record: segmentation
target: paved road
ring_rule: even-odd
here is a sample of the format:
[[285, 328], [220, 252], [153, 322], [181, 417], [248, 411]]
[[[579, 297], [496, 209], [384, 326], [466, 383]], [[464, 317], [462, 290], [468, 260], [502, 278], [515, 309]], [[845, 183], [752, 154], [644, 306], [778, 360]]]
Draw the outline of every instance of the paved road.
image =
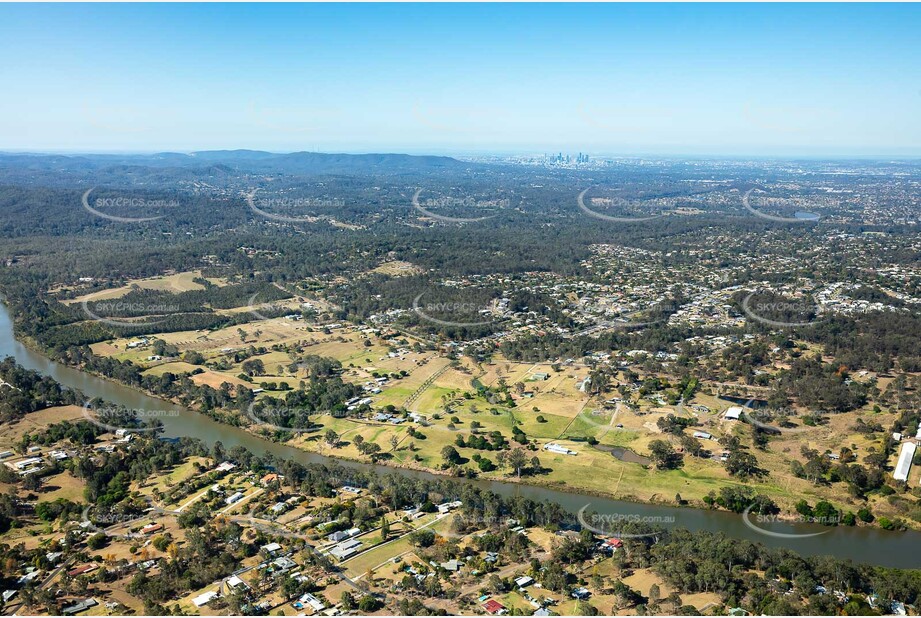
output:
[[192, 504], [203, 497], [207, 495], [211, 488], [210, 486], [202, 492], [195, 496], [185, 503], [179, 507], [174, 511], [177, 514], [181, 513], [185, 509]]

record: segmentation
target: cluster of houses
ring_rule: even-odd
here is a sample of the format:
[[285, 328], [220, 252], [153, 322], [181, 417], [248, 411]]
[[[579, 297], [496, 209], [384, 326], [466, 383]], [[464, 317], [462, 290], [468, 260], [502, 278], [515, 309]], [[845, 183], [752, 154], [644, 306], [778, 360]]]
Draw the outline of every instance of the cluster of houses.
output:
[[277, 517], [285, 512], [303, 500], [303, 497], [299, 495], [295, 495], [283, 501], [277, 502], [270, 507], [269, 506], [268, 512], [269, 516], [273, 518]]
[[395, 425], [400, 424], [406, 421], [406, 419], [400, 415], [396, 415], [382, 412], [378, 412], [372, 416], [372, 420], [377, 422], [388, 423]]
[[[529, 593], [527, 589], [532, 586], [540, 588], [540, 584], [535, 582], [533, 578], [525, 574], [516, 578], [514, 582], [517, 592], [525, 598], [534, 608], [533, 616], [550, 616], [551, 613], [547, 606], [556, 601], [544, 599], [542, 603]], [[495, 599], [489, 598], [489, 594], [478, 598], [487, 614], [499, 616], [508, 614], [509, 610], [501, 603]], [[591, 597], [591, 593], [586, 587], [577, 587], [570, 592], [570, 597], [579, 600], [585, 600]]]
[[[37, 446], [30, 446], [27, 451], [27, 456], [20, 459], [3, 462], [7, 467], [21, 476], [33, 474], [42, 473], [45, 469], [45, 457], [41, 452], [41, 448]], [[72, 455], [68, 451], [62, 450], [51, 450], [47, 455], [50, 460], [57, 461], [63, 461], [69, 459]], [[15, 455], [14, 451], [7, 450], [0, 453], [0, 460], [9, 459]]]
[[15, 471], [21, 476], [42, 472], [44, 469], [44, 460], [42, 456], [34, 456], [30, 457], [24, 458], [14, 462], [8, 462], [6, 465]]
[[[363, 546], [362, 542], [355, 537], [361, 534], [361, 530], [356, 527], [343, 530], [336, 530], [326, 536], [327, 541], [334, 544], [324, 550], [326, 554], [340, 561], [342, 561], [354, 556], [362, 550]], [[352, 493], [356, 495], [360, 494], [362, 490], [359, 488], [348, 486], [343, 486], [339, 488], [338, 492], [343, 493]], [[318, 531], [341, 523], [338, 521], [328, 521], [317, 526]]]
[[373, 394], [378, 394], [382, 392], [382, 387], [386, 385], [390, 380], [386, 377], [378, 377], [373, 380], [365, 383], [362, 387], [362, 389]]
[[[363, 544], [361, 541], [355, 538], [348, 538], [340, 542], [331, 548], [327, 550], [328, 554], [340, 561], [345, 560], [355, 555], [361, 551]], [[356, 528], [355, 534], [359, 533]]]
[[373, 401], [373, 399], [369, 397], [356, 397], [346, 401], [347, 409], [349, 411], [353, 411], [364, 405], [370, 405]]
[[[40, 587], [41, 577], [47, 575], [45, 571], [34, 566], [25, 567], [24, 574], [17, 579], [14, 587], [4, 590], [0, 596], [4, 605], [17, 597], [21, 588], [38, 584]], [[157, 560], [148, 560], [143, 562], [123, 561], [108, 567], [109, 573], [116, 577], [120, 577], [135, 570], [142, 571], [149, 571], [157, 565]], [[61, 601], [66, 604], [59, 610], [62, 615], [76, 615], [87, 611], [99, 605], [97, 599], [91, 598], [76, 599]], [[99, 565], [93, 562], [90, 562], [71, 567], [66, 570], [67, 576], [73, 578], [92, 573], [99, 569]], [[64, 551], [50, 551], [44, 556], [52, 567], [59, 564], [64, 557]], [[88, 536], [93, 532], [91, 527], [81, 525], [73, 531], [78, 535]], [[107, 610], [115, 610], [121, 605], [117, 602], [106, 602], [105, 606]], [[63, 546], [67, 545], [66, 540], [62, 539], [58, 542]]]
[[[273, 542], [262, 546], [259, 553], [264, 560], [255, 566], [239, 570], [217, 584], [216, 588], [204, 592], [195, 597], [191, 601], [196, 608], [202, 608], [225, 595], [240, 592], [247, 594], [251, 593], [251, 587], [240, 576], [251, 570], [265, 573], [274, 578], [286, 576], [300, 582], [310, 581], [308, 577], [298, 570], [299, 565], [290, 557], [290, 553], [284, 553], [283, 548], [279, 543]], [[326, 604], [315, 596], [308, 593], [301, 596], [290, 605], [299, 611], [309, 606], [315, 613], [326, 609]], [[266, 609], [267, 604], [263, 604], [257, 608]]]

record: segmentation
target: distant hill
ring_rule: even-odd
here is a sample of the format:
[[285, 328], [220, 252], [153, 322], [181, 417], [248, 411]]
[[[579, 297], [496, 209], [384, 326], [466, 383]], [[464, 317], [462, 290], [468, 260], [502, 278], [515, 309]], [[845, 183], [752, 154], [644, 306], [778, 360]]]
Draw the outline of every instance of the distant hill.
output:
[[270, 172], [290, 174], [380, 174], [460, 170], [471, 165], [446, 156], [421, 156], [388, 153], [356, 154], [334, 154], [307, 152], [277, 153], [249, 150], [220, 150], [188, 153], [166, 152], [148, 155], [75, 155], [0, 153], [0, 166], [5, 166], [48, 171], [106, 170], [116, 168], [148, 167], [153, 168], [186, 168], [221, 169], [225, 171], [238, 170], [244, 172]]
[[191, 153], [190, 157], [199, 161], [218, 162], [248, 170], [270, 171], [269, 170], [309, 173], [351, 173], [425, 171], [463, 168], [466, 164], [450, 157], [440, 156], [419, 156], [387, 153], [379, 154], [335, 154], [304, 152], [277, 154], [259, 151], [236, 150], [234, 151], [207, 151]]

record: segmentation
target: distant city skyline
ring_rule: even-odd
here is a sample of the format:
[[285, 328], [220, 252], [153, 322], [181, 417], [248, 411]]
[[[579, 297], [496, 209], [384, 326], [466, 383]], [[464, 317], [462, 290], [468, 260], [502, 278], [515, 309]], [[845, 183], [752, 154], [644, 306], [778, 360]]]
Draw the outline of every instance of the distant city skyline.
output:
[[470, 155], [585, 153], [591, 156], [921, 156], [921, 8], [916, 4], [665, 4], [211, 5], [0, 5], [0, 73], [6, 96], [0, 99], [0, 150], [44, 152], [156, 152], [246, 148], [271, 151], [394, 152]]

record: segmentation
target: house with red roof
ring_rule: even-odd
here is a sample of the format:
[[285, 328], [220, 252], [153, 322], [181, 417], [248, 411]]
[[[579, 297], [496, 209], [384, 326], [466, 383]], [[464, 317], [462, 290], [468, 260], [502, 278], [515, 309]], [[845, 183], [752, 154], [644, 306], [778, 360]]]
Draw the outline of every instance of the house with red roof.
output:
[[99, 567], [95, 564], [85, 564], [68, 571], [68, 575], [71, 577], [76, 577], [83, 574], [94, 571]]
[[147, 535], [161, 530], [165, 527], [159, 523], [151, 523], [146, 525], [141, 529], [141, 533]]
[[493, 599], [489, 599], [482, 607], [489, 613], [493, 615], [501, 615], [507, 612], [507, 609], [500, 603]]

